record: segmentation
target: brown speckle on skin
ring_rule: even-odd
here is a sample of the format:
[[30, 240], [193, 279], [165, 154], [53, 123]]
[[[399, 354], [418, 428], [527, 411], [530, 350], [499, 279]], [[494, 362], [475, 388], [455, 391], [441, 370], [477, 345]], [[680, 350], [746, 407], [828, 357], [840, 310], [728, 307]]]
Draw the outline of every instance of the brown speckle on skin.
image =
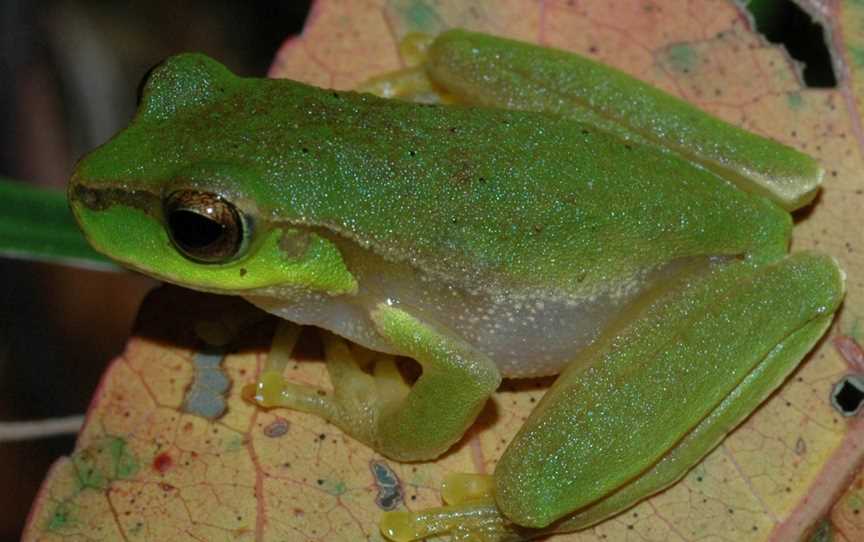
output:
[[278, 244], [279, 249], [287, 258], [300, 258], [306, 251], [310, 242], [308, 231], [291, 230], [283, 234]]

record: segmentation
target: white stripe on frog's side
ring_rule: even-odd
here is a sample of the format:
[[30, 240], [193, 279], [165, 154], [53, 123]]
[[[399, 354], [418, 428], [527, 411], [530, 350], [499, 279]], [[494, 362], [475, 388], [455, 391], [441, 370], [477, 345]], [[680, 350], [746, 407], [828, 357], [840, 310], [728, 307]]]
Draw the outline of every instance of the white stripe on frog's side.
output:
[[[471, 291], [430, 276], [406, 264], [389, 262], [348, 241], [337, 240], [347, 266], [359, 283], [359, 292], [352, 296], [330, 296], [315, 292], [283, 292], [277, 287], [255, 292], [248, 300], [263, 309], [291, 322], [324, 328], [372, 350], [400, 355], [377, 332], [369, 315], [382, 302], [396, 305], [440, 332], [461, 339], [494, 361], [504, 377], [523, 378], [557, 374], [616, 317], [643, 292], [682, 271], [682, 262], [670, 264], [656, 270], [643, 272], [622, 283], [589, 294], [566, 296], [554, 293], [530, 293], [516, 290], [489, 292], [477, 287]], [[701, 267], [707, 268], [709, 258], [700, 258]]]
[[244, 296], [247, 300], [260, 308], [281, 318], [302, 325], [309, 325], [323, 328], [374, 351], [399, 355], [376, 330], [369, 316], [369, 309], [365, 304], [357, 303], [357, 298], [346, 296], [329, 296], [320, 293], [310, 292], [291, 296], [289, 301], [280, 296]]

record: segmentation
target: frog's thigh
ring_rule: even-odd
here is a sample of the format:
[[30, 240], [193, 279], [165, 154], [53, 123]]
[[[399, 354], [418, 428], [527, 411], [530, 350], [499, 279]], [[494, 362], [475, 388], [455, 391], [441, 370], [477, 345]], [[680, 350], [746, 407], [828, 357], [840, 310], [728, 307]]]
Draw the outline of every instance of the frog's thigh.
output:
[[401, 460], [421, 460], [436, 458], [458, 440], [478, 415], [488, 398], [500, 383], [501, 378], [496, 366], [490, 359], [460, 340], [443, 335], [404, 311], [390, 306], [381, 305], [373, 312], [372, 317], [379, 332], [398, 350], [415, 359], [422, 367], [422, 373], [407, 395], [382, 407], [378, 423], [376, 449], [390, 457]]
[[827, 314], [815, 319], [775, 347], [762, 363], [706, 418], [660, 461], [644, 474], [609, 495], [567, 517], [559, 528], [563, 531], [580, 530], [594, 525], [674, 483], [721, 441], [726, 434], [753, 410], [753, 406], [763, 400], [784, 381], [790, 369], [800, 361], [824, 333], [832, 321], [832, 314]]
[[[717, 427], [699, 427], [706, 436], [698, 437], [661, 478], [672, 482], [694, 465], [769, 394], [797, 364], [824, 331], [843, 294], [843, 275], [831, 257], [799, 253], [776, 263], [757, 267], [742, 262], [730, 264], [705, 277], [641, 302], [566, 369], [523, 426], [495, 469], [496, 502], [504, 514], [519, 525], [543, 527], [567, 514], [599, 501], [643, 476], [706, 420]], [[748, 394], [722, 415], [715, 415], [753, 373], [768, 373], [773, 385]], [[640, 498], [663, 488], [655, 485], [618, 503], [617, 509], [606, 511], [606, 515], [620, 511]]]

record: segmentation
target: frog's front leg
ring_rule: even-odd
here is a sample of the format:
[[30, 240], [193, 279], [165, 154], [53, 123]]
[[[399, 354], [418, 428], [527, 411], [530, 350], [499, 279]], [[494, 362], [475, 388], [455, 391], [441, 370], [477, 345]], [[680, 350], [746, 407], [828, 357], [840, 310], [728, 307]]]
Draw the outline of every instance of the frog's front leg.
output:
[[471, 424], [501, 380], [498, 369], [490, 359], [458, 339], [444, 335], [401, 309], [381, 304], [371, 314], [376, 329], [396, 350], [416, 360], [422, 366], [422, 374], [410, 389], [404, 384], [392, 358], [385, 356], [375, 364], [372, 374], [363, 371], [345, 340], [327, 333], [324, 338], [325, 356], [334, 391], [328, 392], [286, 382], [276, 372], [265, 373], [257, 385], [245, 394], [263, 407], [287, 407], [319, 415], [386, 456], [403, 461], [429, 460], [439, 456], [457, 441]]

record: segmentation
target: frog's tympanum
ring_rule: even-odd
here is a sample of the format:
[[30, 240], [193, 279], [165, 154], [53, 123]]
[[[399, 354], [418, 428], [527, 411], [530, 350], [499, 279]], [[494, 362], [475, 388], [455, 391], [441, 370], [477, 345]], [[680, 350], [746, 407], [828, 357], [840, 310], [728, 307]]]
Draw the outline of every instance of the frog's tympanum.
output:
[[[575, 530], [594, 524], [676, 481], [779, 386], [827, 329], [844, 293], [844, 275], [829, 255], [787, 252], [792, 224], [789, 212], [812, 201], [823, 171], [810, 157], [717, 120], [627, 75], [567, 53], [462, 31], [448, 31], [432, 41], [420, 72], [437, 92], [458, 103], [419, 103], [314, 87], [291, 81], [236, 77], [220, 64], [196, 53], [172, 57], [151, 73], [132, 124], [79, 162], [68, 191], [72, 209], [92, 245], [121, 264], [171, 283], [210, 292], [240, 296], [290, 322], [321, 327], [333, 391], [326, 393], [283, 381], [280, 373], [265, 372], [247, 396], [264, 407], [288, 407], [318, 414], [387, 457], [400, 461], [433, 460], [458, 441], [503, 379], [560, 374], [487, 478], [455, 477], [448, 482], [448, 506], [431, 511], [389, 513], [381, 530], [396, 541], [449, 531], [465, 540], [517, 540], [553, 530]], [[394, 354], [416, 359], [423, 373], [408, 385], [394, 365]]]

